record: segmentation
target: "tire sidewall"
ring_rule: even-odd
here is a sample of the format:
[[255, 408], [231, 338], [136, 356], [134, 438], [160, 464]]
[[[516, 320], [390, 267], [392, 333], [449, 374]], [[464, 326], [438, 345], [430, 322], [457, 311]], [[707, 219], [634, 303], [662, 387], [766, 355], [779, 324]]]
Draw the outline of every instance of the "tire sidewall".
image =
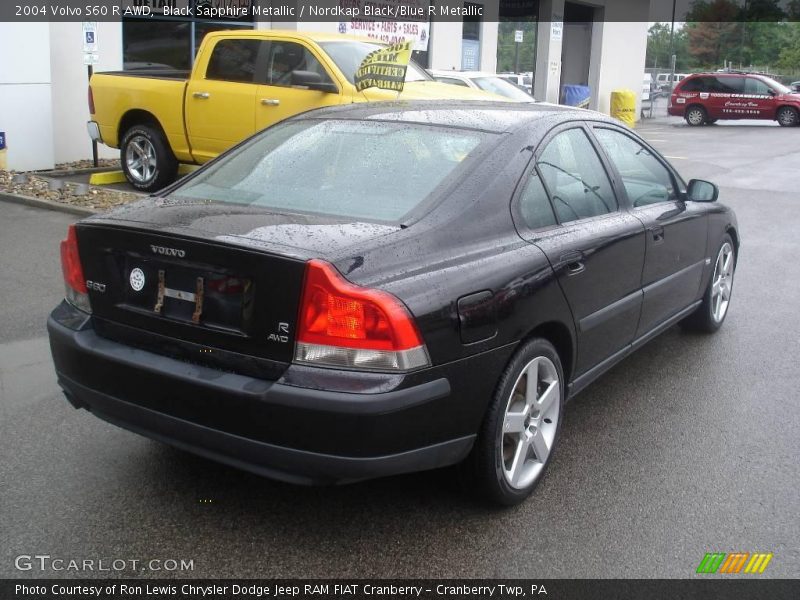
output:
[[[482, 467], [484, 472], [481, 474], [489, 497], [493, 502], [508, 506], [516, 505], [526, 499], [533, 491], [545, 475], [550, 462], [557, 448], [563, 421], [566, 386], [560, 358], [553, 345], [541, 338], [535, 338], [528, 342], [516, 352], [501, 376], [496, 389], [483, 427], [476, 445], [479, 452], [483, 453]], [[539, 477], [526, 488], [518, 489], [511, 487], [504, 476], [500, 450], [501, 436], [507, 405], [512, 391], [524, 367], [539, 356], [544, 356], [553, 362], [558, 373], [560, 384], [559, 413], [556, 430], [552, 446]]]

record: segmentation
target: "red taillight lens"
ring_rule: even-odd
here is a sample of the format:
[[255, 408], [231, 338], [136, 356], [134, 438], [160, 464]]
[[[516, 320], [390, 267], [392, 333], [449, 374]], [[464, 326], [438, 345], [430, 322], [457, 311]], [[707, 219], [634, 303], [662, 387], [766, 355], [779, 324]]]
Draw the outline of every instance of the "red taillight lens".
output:
[[382, 370], [408, 370], [428, 365], [429, 361], [423, 341], [411, 316], [400, 301], [386, 292], [360, 287], [345, 280], [331, 264], [320, 260], [311, 260], [307, 267], [299, 320], [296, 359], [301, 362], [347, 367]]
[[94, 100], [93, 93], [91, 86], [89, 86], [88, 89], [88, 102], [89, 112], [92, 116], [96, 113]]
[[69, 225], [67, 238], [60, 243], [62, 270], [66, 286], [77, 292], [83, 294], [87, 294], [87, 289], [84, 278], [79, 256], [76, 232], [74, 225]]

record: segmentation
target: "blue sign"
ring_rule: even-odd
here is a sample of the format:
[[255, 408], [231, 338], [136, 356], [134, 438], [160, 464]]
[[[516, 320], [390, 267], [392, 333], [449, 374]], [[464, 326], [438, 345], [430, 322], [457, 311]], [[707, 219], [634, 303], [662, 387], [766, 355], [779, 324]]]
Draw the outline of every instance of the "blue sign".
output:
[[95, 32], [93, 31], [87, 31], [85, 32], [86, 36], [86, 43], [89, 44], [94, 44], [95, 42]]
[[479, 70], [480, 66], [480, 41], [475, 40], [462, 39], [462, 70]]
[[5, 150], [6, 148], [6, 136], [5, 132], [0, 132], [0, 150]]

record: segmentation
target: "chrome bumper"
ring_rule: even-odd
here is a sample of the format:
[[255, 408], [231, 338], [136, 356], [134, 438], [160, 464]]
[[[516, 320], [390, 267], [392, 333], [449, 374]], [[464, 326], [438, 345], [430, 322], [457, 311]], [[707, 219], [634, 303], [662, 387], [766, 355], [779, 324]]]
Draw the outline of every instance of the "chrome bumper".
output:
[[90, 137], [93, 141], [102, 142], [101, 134], [97, 122], [89, 121], [87, 123], [87, 127], [88, 133]]

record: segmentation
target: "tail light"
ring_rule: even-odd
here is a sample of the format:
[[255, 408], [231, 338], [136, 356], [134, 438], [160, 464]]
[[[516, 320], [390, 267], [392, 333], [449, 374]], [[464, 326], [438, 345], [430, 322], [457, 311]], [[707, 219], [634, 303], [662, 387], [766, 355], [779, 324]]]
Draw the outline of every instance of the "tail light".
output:
[[94, 100], [93, 93], [91, 86], [88, 86], [88, 102], [89, 112], [92, 116], [96, 113]]
[[409, 312], [399, 300], [386, 292], [360, 287], [345, 280], [331, 264], [320, 260], [310, 260], [307, 266], [301, 305], [295, 358], [296, 362], [323, 366], [381, 371], [409, 371], [431, 365], [427, 350]]
[[65, 285], [67, 301], [77, 308], [86, 312], [91, 312], [86, 285], [79, 256], [78, 249], [76, 230], [74, 225], [69, 225], [67, 238], [61, 242], [60, 248], [62, 269]]

